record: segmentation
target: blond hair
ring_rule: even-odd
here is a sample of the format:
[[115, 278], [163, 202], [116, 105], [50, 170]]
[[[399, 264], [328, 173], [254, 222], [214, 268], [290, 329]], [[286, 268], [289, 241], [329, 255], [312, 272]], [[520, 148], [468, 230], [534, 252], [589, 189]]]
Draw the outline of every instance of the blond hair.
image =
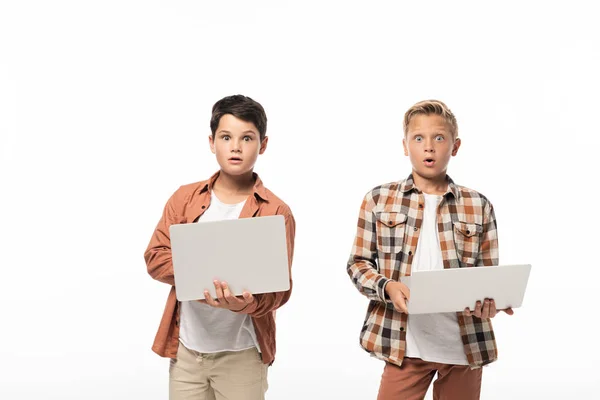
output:
[[408, 126], [413, 117], [417, 115], [439, 115], [445, 120], [450, 127], [454, 138], [456, 138], [458, 134], [458, 127], [456, 119], [451, 110], [442, 101], [436, 100], [424, 100], [426, 101], [421, 101], [413, 105], [405, 114], [403, 127], [405, 136], [407, 133]]

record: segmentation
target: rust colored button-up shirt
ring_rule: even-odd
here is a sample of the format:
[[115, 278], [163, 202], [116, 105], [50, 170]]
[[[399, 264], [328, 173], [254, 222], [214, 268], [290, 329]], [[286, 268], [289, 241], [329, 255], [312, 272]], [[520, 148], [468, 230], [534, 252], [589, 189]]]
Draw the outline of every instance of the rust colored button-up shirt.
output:
[[[179, 304], [176, 297], [169, 231], [169, 227], [174, 224], [189, 223], [197, 221], [210, 205], [212, 187], [218, 176], [219, 171], [208, 180], [182, 186], [174, 193], [168, 201], [144, 255], [148, 272], [152, 278], [171, 286], [163, 316], [158, 329], [152, 350], [163, 357], [176, 358], [179, 338]], [[275, 330], [275, 310], [287, 302], [292, 291], [291, 267], [293, 255], [295, 231], [295, 221], [290, 209], [284, 202], [264, 187], [258, 175], [254, 174], [255, 182], [253, 193], [247, 200], [240, 214], [240, 218], [247, 218], [259, 216], [284, 215], [285, 221], [287, 246], [290, 271], [290, 290], [283, 292], [255, 294], [253, 302], [239, 312], [251, 315], [262, 354], [262, 359], [265, 364], [271, 364], [274, 360], [276, 349]]]

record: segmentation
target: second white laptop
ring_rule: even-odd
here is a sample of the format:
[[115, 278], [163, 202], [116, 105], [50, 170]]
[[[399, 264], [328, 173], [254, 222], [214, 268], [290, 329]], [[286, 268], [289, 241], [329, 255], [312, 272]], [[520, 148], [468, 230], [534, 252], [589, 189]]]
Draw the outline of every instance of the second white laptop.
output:
[[261, 217], [172, 225], [170, 229], [171, 248], [177, 299], [181, 301], [204, 299], [204, 290], [208, 290], [211, 296], [216, 298], [213, 280], [225, 281], [234, 295], [239, 296], [245, 291], [255, 294], [271, 292], [287, 291], [290, 287], [287, 246], [284, 217], [280, 215]]
[[532, 265], [527, 264], [523, 265], [485, 266], [466, 268], [454, 268], [439, 270], [414, 272], [411, 276], [401, 278], [401, 282], [405, 283], [410, 288], [410, 298], [407, 303], [409, 315], [414, 314], [436, 313], [462, 311], [467, 307], [473, 310], [477, 300], [482, 301], [486, 298], [493, 298], [497, 309], [503, 309], [508, 307], [519, 308], [522, 304], [530, 272]]

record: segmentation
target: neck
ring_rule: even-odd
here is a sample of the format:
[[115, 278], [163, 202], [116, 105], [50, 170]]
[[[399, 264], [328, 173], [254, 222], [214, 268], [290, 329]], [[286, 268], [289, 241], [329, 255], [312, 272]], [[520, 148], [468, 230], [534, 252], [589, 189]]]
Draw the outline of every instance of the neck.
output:
[[427, 194], [442, 195], [446, 193], [448, 186], [447, 176], [445, 172], [437, 177], [429, 178], [421, 176], [413, 170], [413, 176], [414, 184], [423, 192]]
[[251, 192], [254, 185], [254, 179], [252, 171], [242, 175], [230, 175], [221, 170], [213, 186], [213, 190], [229, 194], [235, 194]]

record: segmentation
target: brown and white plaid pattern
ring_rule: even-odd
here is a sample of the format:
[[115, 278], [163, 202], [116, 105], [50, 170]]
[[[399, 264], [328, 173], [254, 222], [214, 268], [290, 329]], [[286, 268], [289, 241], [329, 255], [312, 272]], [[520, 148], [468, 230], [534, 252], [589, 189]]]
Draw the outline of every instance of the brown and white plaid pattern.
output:
[[[376, 357], [400, 366], [404, 357], [407, 320], [407, 315], [396, 311], [384, 290], [389, 279], [397, 281], [400, 277], [410, 275], [412, 262], [416, 249], [423, 217], [424, 195], [414, 184], [412, 174], [406, 180], [382, 185], [375, 188], [366, 195], [361, 206], [356, 237], [347, 267], [347, 271], [353, 283], [370, 301], [360, 337], [361, 346]], [[457, 185], [448, 177], [448, 188], [438, 208], [437, 219], [439, 238], [442, 253], [444, 268], [451, 268], [498, 265], [498, 247], [496, 223], [492, 204], [482, 195], [473, 190]], [[467, 316], [461, 312], [457, 314], [466, 356], [473, 369], [497, 360], [496, 343], [491, 321]]]

